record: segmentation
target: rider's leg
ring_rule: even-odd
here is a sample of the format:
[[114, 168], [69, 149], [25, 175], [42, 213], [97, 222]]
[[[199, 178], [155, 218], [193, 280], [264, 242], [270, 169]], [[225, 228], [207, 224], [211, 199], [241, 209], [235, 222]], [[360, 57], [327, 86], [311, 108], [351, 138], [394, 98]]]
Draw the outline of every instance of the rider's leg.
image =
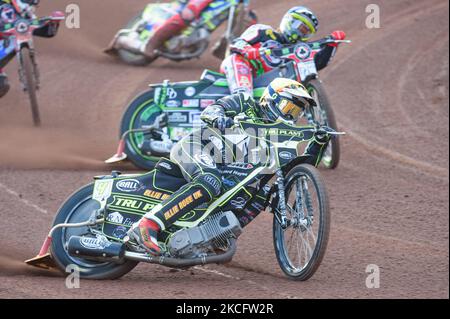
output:
[[0, 68], [0, 98], [6, 95], [8, 92], [10, 88], [10, 87], [7, 75], [2, 71], [4, 70]]
[[180, 14], [175, 15], [164, 22], [155, 32], [147, 45], [146, 51], [146, 55], [150, 58], [154, 57], [155, 53], [154, 51], [162, 46], [164, 42], [168, 40], [172, 37], [178, 34], [191, 22], [199, 17], [201, 13], [213, 0], [191, 0], [186, 6]]
[[245, 58], [238, 54], [232, 54], [224, 60], [221, 67], [222, 72], [226, 75], [230, 90], [232, 94], [243, 92], [253, 96], [253, 78], [252, 69], [250, 63]]
[[168, 228], [180, 218], [201, 205], [210, 202], [220, 195], [222, 183], [221, 174], [216, 165], [213, 156], [205, 152], [202, 143], [196, 142], [191, 135], [184, 139], [174, 147], [171, 153], [171, 159], [175, 162], [179, 164], [186, 178], [190, 183], [175, 192], [172, 196], [155, 207], [141, 219], [139, 223], [133, 226], [128, 233], [131, 239], [136, 241], [144, 248], [151, 253], [157, 255], [162, 251], [157, 242], [158, 233]]

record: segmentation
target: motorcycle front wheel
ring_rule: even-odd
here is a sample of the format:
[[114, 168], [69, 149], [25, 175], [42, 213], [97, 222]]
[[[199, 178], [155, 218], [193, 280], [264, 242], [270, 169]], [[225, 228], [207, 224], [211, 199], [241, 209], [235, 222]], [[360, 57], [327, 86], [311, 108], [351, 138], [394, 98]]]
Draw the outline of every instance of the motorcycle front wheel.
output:
[[312, 277], [317, 270], [321, 263], [325, 253], [328, 241], [330, 228], [330, 215], [328, 197], [323, 179], [316, 168], [307, 164], [302, 164], [293, 168], [286, 176], [286, 192], [288, 227], [283, 229], [275, 215], [273, 223], [273, 235], [275, 251], [279, 265], [282, 270], [290, 279], [298, 281], [305, 281]]
[[[328, 97], [322, 84], [319, 79], [312, 79], [306, 83], [306, 87], [311, 96], [314, 98], [317, 104], [312, 115], [313, 119], [319, 123], [319, 124], [328, 126], [337, 131], [338, 131], [337, 123], [336, 121], [334, 112], [329, 101]], [[340, 160], [340, 141], [338, 136], [333, 136], [329, 143], [329, 144], [323, 155], [321, 163], [328, 169], [334, 169], [338, 167]]]
[[37, 97], [37, 71], [34, 63], [33, 62], [32, 53], [29, 48], [23, 47], [20, 51], [19, 56], [21, 68], [21, 80], [23, 84], [25, 92], [27, 92], [30, 102], [32, 114], [33, 122], [36, 127], [40, 127], [41, 122]]
[[[99, 262], [71, 256], [67, 250], [67, 244], [71, 236], [93, 236], [88, 227], [81, 227], [79, 228], [60, 228], [54, 232], [51, 250], [51, 255], [61, 272], [66, 273], [69, 266], [76, 266], [81, 278], [99, 280], [111, 280], [120, 278], [132, 270], [139, 262], [127, 261], [121, 264], [112, 262]], [[78, 223], [87, 221], [95, 210], [100, 208], [99, 203], [92, 199], [94, 185], [90, 184], [82, 188], [72, 195], [63, 205], [59, 210], [55, 219], [53, 226], [63, 223]]]

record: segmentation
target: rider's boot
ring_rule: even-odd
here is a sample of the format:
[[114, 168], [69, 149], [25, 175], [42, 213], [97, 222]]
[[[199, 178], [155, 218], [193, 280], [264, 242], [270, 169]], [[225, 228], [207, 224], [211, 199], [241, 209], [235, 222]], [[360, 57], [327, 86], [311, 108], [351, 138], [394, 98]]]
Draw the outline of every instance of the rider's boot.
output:
[[138, 223], [134, 224], [127, 234], [131, 241], [137, 242], [139, 246], [151, 254], [157, 256], [161, 254], [162, 250], [158, 243], [158, 234], [168, 228], [180, 218], [201, 205], [210, 202], [215, 198], [220, 195], [221, 181], [215, 175], [207, 173], [198, 177], [192, 182], [184, 186], [169, 198], [153, 208], [150, 212], [145, 215]]
[[7, 75], [4, 73], [2, 69], [0, 69], [0, 98], [6, 95], [8, 92], [10, 88], [10, 87]]
[[183, 10], [180, 14], [175, 15], [167, 20], [157, 29], [152, 37], [148, 43], [145, 51], [145, 55], [150, 59], [154, 59], [157, 55], [156, 50], [160, 48], [165, 42], [174, 36], [179, 34], [184, 28], [194, 20], [198, 18], [203, 10], [208, 6], [211, 0], [191, 0], [187, 6]]

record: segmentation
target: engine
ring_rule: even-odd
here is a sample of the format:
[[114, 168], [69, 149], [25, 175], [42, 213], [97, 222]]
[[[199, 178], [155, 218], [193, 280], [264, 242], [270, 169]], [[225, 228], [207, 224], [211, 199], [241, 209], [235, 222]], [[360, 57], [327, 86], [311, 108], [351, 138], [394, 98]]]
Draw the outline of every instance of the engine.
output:
[[242, 229], [238, 220], [232, 212], [228, 211], [229, 212], [221, 212], [210, 217], [202, 224], [196, 227], [189, 229], [184, 229], [177, 232], [170, 238], [168, 245], [168, 250], [172, 256], [182, 258], [194, 258], [203, 256], [209, 251], [219, 248], [227, 248], [229, 238], [237, 238], [242, 234]]

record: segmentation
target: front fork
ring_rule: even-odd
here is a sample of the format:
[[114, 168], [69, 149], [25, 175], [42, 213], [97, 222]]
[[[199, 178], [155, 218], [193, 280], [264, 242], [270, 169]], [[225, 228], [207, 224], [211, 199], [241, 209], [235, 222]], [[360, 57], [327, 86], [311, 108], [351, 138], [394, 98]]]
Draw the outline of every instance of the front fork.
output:
[[231, 40], [232, 33], [234, 20], [237, 6], [236, 5], [232, 5], [234, 6], [231, 6], [228, 19], [228, 24], [226, 34], [225, 36], [227, 41], [230, 42]]
[[282, 229], [286, 229], [289, 225], [287, 215], [286, 195], [285, 192], [285, 178], [283, 172], [281, 168], [279, 168], [276, 172], [276, 182], [278, 194], [278, 208], [276, 211], [275, 215], [282, 228]]

